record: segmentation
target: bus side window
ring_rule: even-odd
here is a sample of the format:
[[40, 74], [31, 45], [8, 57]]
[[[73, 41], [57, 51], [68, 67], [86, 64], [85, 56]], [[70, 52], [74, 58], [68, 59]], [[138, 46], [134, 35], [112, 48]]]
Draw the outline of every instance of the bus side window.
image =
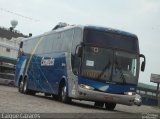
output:
[[74, 35], [72, 43], [72, 51], [71, 49], [72, 54], [74, 54], [76, 49], [77, 45], [81, 43], [83, 38], [82, 34], [82, 30], [80, 28], [76, 28], [75, 30], [74, 28]]
[[52, 35], [47, 35], [49, 36], [45, 36], [43, 42], [44, 40], [43, 45], [44, 45], [43, 48], [43, 52], [46, 53], [51, 53], [52, 49], [53, 40], [50, 36]]
[[80, 64], [81, 58], [76, 55], [71, 55], [71, 60], [72, 70], [75, 75], [78, 75]]
[[55, 33], [51, 35], [52, 42], [51, 46], [52, 44], [51, 48], [52, 46], [52, 51], [57, 52], [55, 51], [60, 51], [61, 50], [61, 46], [59, 46], [63, 43], [61, 43], [61, 39], [57, 39], [60, 38], [59, 34], [57, 33]]
[[71, 60], [72, 70], [75, 75], [78, 75], [79, 67], [80, 67], [81, 57], [77, 57], [79, 56], [76, 54], [75, 55], [76, 46], [82, 42], [82, 30], [79, 28], [75, 28], [74, 30], [74, 34], [72, 44], [71, 55], [72, 53], [71, 58]]
[[61, 33], [61, 42], [62, 42], [60, 47], [61, 49], [59, 50], [63, 51], [70, 52], [72, 44], [71, 41], [72, 43], [73, 33], [73, 29], [68, 29], [70, 30], [66, 30]]

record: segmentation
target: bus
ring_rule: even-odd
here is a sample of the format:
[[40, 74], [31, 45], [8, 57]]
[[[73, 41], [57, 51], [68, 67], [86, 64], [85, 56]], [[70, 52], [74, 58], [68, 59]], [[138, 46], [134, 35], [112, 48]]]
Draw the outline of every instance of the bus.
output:
[[[115, 29], [98, 26], [94, 26], [88, 25], [84, 26], [80, 25], [57, 25], [54, 29], [41, 35], [24, 39], [20, 44], [19, 53], [17, 61], [16, 70], [16, 79], [15, 83], [20, 93], [29, 94], [33, 95], [38, 92], [57, 97], [61, 101], [65, 103], [69, 103], [73, 99], [91, 101], [95, 102], [95, 106], [104, 107], [108, 110], [114, 110], [116, 104], [122, 104], [130, 106], [134, 104], [139, 75], [140, 67], [143, 72], [145, 68], [145, 57], [142, 53], [141, 55], [139, 49], [139, 44], [137, 36], [133, 34], [119, 30]], [[142, 61], [139, 59], [142, 58]]]

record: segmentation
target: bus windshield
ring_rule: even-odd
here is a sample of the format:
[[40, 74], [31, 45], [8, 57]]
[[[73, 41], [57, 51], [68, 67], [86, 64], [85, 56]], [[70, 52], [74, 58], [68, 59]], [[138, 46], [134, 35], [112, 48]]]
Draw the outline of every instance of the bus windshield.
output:
[[90, 47], [86, 46], [84, 49], [84, 54], [82, 62], [81, 75], [88, 78], [105, 82], [124, 83], [135, 84], [137, 83], [138, 75], [138, 55], [133, 54], [124, 52], [122, 51], [117, 51], [110, 49], [101, 48], [97, 47]]
[[138, 79], [138, 68], [139, 64], [138, 55], [133, 54], [125, 52], [119, 51], [115, 51], [114, 54], [115, 59], [114, 59], [112, 80], [114, 82], [118, 82], [118, 83], [120, 82], [132, 84], [136, 84]]
[[103, 81], [109, 80], [111, 74], [111, 70], [113, 57], [113, 51], [108, 49], [95, 47], [87, 47], [87, 45], [84, 49], [84, 57], [82, 63], [82, 68], [81, 72], [82, 76], [83, 76], [87, 77], [92, 78]]

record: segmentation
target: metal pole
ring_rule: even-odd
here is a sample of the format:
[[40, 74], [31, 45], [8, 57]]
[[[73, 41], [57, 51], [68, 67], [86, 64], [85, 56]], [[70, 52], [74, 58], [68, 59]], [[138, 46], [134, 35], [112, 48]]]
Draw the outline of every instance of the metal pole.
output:
[[157, 83], [157, 86], [156, 97], [158, 101], [159, 89], [159, 83]]
[[157, 96], [158, 106], [160, 106], [160, 100], [159, 89], [159, 85], [160, 83], [157, 83], [157, 95], [156, 93]]

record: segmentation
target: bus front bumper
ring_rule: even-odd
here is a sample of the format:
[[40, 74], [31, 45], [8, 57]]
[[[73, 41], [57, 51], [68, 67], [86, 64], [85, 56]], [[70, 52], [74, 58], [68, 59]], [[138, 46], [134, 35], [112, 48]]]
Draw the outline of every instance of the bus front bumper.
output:
[[78, 96], [77, 98], [81, 100], [97, 101], [106, 102], [118, 103], [119, 104], [130, 105], [128, 106], [134, 105], [134, 103], [135, 95], [130, 95], [132, 96], [128, 95], [113, 94], [101, 92], [92, 90], [85, 89], [79, 86]]

